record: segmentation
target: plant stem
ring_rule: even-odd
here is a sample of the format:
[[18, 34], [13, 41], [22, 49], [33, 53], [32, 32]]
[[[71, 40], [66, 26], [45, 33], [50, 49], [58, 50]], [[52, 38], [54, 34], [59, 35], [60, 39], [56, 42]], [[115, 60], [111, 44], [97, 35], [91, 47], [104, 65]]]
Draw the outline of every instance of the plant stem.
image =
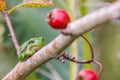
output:
[[6, 21], [9, 31], [10, 31], [10, 35], [9, 35], [12, 40], [17, 52], [17, 55], [19, 55], [19, 44], [15, 35], [12, 24], [11, 23], [10, 18], [9, 18], [7, 10], [5, 10], [4, 13], [4, 17]]
[[86, 39], [87, 38], [82, 35], [80, 36], [86, 41], [89, 46], [91, 53], [91, 59], [94, 59], [94, 52], [92, 46], [88, 40]]
[[99, 66], [99, 70], [97, 74], [98, 76], [99, 78], [103, 70], [103, 67], [101, 63], [95, 60], [93, 60], [93, 63], [97, 64]]
[[[68, 11], [70, 14], [69, 13], [71, 20], [71, 21], [75, 21], [77, 17], [76, 16], [76, 8], [78, 8], [78, 6], [76, 4], [77, 1], [75, 0], [67, 0], [66, 6], [67, 4]], [[69, 65], [69, 80], [74, 80], [77, 72], [78, 66], [79, 65], [72, 62], [70, 62]], [[70, 51], [69, 49], [70, 53], [70, 55], [73, 56], [77, 57], [78, 55], [78, 40], [75, 40], [70, 47]]]

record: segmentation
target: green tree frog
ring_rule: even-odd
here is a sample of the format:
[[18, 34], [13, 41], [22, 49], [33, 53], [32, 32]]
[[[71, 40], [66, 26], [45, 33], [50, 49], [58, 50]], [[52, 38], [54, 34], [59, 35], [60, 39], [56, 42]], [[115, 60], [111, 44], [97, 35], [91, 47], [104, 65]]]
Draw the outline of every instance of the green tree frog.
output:
[[32, 38], [24, 43], [20, 46], [20, 55], [18, 57], [20, 62], [21, 61], [22, 61], [33, 55], [33, 54], [41, 48], [42, 48], [44, 44], [44, 40], [43, 37], [35, 37], [37, 38]]

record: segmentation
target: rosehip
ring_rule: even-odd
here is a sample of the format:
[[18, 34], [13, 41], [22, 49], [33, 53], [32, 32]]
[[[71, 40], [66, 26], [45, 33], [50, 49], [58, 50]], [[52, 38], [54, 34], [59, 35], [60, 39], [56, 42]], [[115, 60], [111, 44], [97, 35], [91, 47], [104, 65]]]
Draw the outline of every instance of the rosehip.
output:
[[91, 70], [83, 69], [81, 70], [77, 73], [76, 80], [98, 80], [98, 78], [95, 72], [94, 72]]
[[67, 25], [70, 21], [69, 14], [68, 16], [67, 12], [64, 11], [64, 10], [56, 8], [57, 9], [54, 9], [48, 14], [46, 19], [48, 23], [52, 28], [57, 29], [64, 29], [68, 26]]

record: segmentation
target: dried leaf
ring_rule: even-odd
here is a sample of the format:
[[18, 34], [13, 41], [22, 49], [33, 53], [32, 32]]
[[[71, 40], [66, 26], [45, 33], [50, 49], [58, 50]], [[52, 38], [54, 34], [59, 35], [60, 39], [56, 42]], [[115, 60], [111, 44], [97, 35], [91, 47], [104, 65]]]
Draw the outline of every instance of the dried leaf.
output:
[[53, 5], [51, 1], [49, 2], [31, 2], [25, 3], [21, 6], [28, 7], [42, 7], [49, 6]]
[[23, 2], [23, 3], [16, 6], [8, 10], [8, 14], [9, 14], [15, 10], [22, 7], [27, 7], [34, 8], [41, 7], [52, 6], [53, 5], [52, 1], [46, 2], [40, 2], [34, 1], [36, 2], [32, 1], [27, 1], [29, 2]]
[[23, 3], [35, 2], [50, 2], [50, 0], [23, 0]]
[[6, 5], [5, 0], [0, 0], [0, 11], [4, 11], [6, 9]]

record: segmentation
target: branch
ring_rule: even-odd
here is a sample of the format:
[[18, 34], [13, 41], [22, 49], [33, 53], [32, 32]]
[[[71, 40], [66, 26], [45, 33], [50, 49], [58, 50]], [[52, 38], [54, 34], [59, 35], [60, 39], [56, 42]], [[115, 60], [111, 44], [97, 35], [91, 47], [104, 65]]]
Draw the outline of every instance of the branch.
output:
[[27, 60], [22, 62], [18, 62], [18, 63], [11, 72], [10, 72], [1, 80], [23, 80], [33, 71], [44, 63], [50, 60], [59, 56], [60, 54], [61, 53], [76, 39], [82, 35], [80, 34], [82, 34], [91, 30], [98, 27], [98, 25], [105, 23], [105, 22], [110, 20], [119, 15], [117, 14], [120, 14], [120, 1], [115, 3], [110, 5], [111, 6], [106, 6], [101, 9], [89, 14], [86, 16], [73, 22], [69, 24], [67, 29], [65, 30], [68, 32], [73, 34], [72, 36], [68, 35], [61, 34], [56, 37], [52, 42], [45, 46], [41, 49], [28, 59]]
[[7, 10], [5, 11], [4, 12], [4, 17], [6, 21], [8, 28], [10, 32], [10, 35], [9, 35], [13, 42], [17, 52], [17, 55], [19, 55], [19, 44], [15, 35], [12, 24], [11, 23], [10, 18], [9, 18]]

